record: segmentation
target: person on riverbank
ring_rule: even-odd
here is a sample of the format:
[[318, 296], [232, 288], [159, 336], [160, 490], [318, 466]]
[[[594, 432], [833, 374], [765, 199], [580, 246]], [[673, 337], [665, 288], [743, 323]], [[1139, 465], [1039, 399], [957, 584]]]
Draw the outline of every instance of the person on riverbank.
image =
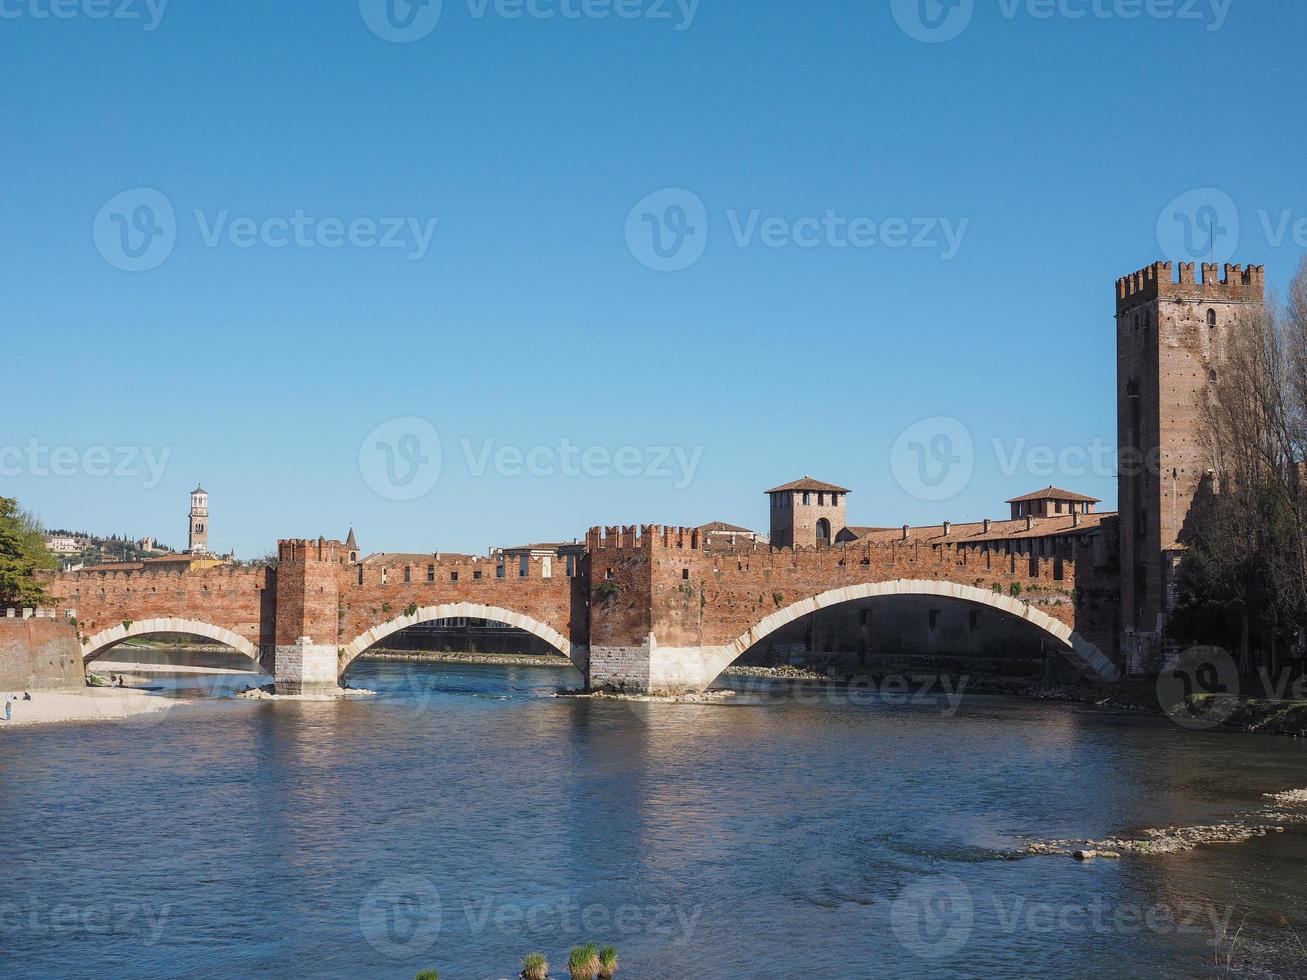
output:
[[12, 720], [12, 699], [6, 696], [4, 707], [4, 719], [7, 723]]

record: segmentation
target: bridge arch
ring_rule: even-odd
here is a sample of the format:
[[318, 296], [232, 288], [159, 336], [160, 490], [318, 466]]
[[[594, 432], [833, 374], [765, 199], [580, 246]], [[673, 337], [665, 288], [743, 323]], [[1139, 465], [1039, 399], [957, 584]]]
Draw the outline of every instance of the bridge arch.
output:
[[342, 677], [351, 665], [360, 655], [386, 637], [407, 628], [435, 621], [464, 617], [500, 622], [536, 636], [551, 646], [584, 672], [587, 666], [585, 648], [574, 646], [569, 639], [548, 625], [524, 614], [498, 607], [466, 602], [421, 607], [410, 615], [406, 614], [367, 630], [342, 649], [339, 670]]
[[198, 635], [222, 643], [249, 658], [261, 669], [265, 669], [261, 662], [259, 648], [247, 639], [230, 630], [200, 621], [174, 617], [125, 622], [101, 631], [86, 639], [83, 645], [83, 663], [88, 664], [101, 657], [115, 646], [130, 638], [151, 634], [165, 633]]
[[1081, 673], [1103, 680], [1112, 681], [1121, 679], [1119, 669], [1098, 647], [1068, 626], [1026, 602], [988, 590], [952, 582], [928, 580], [895, 580], [883, 582], [853, 585], [831, 590], [796, 602], [766, 617], [744, 634], [723, 648], [710, 665], [711, 678], [715, 678], [747, 650], [784, 626], [822, 609], [861, 599], [900, 596], [936, 596], [990, 607], [1028, 623], [1043, 632]]

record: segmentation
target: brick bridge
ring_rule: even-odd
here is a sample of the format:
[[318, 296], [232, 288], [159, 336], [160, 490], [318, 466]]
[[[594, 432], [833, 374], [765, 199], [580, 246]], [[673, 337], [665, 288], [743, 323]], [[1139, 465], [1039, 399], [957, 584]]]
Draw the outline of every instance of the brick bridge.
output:
[[258, 662], [284, 694], [333, 690], [356, 658], [389, 634], [414, 625], [458, 616], [499, 621], [538, 636], [573, 661], [592, 687], [643, 692], [701, 691], [746, 650], [780, 628], [820, 609], [880, 596], [929, 595], [999, 610], [1028, 623], [1086, 675], [1115, 680], [1119, 671], [1110, 656], [1115, 628], [1104, 613], [1113, 603], [1094, 601], [1092, 561], [1078, 561], [1072, 544], [1066, 553], [1039, 558], [971, 547], [894, 542], [792, 550], [751, 544], [729, 551], [703, 548], [697, 530], [647, 526], [590, 530], [585, 553], [568, 574], [559, 559], [438, 556], [420, 561], [409, 555], [351, 563], [345, 544], [325, 539], [281, 541], [276, 566], [218, 567], [200, 571], [87, 571], [50, 576], [46, 592], [76, 620], [84, 657], [88, 663], [128, 638], [153, 633], [191, 633], [220, 641]]

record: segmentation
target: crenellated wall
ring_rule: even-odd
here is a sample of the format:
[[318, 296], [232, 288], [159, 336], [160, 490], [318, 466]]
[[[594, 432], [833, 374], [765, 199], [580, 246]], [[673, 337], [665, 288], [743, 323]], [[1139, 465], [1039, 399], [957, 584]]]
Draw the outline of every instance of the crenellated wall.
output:
[[930, 595], [992, 607], [1040, 628], [1085, 670], [1107, 676], [1115, 669], [1102, 651], [1110, 652], [1111, 618], [1092, 614], [1115, 608], [1110, 601], [1091, 607], [1077, 583], [1077, 570], [1096, 583], [1101, 573], [1070, 546], [1044, 558], [921, 541], [858, 543], [826, 548], [779, 549], [748, 542], [733, 550], [706, 549], [695, 529], [647, 525], [591, 529], [585, 554], [573, 562], [558, 556], [379, 555], [351, 563], [345, 544], [325, 539], [280, 541], [276, 567], [224, 567], [192, 572], [91, 571], [50, 576], [46, 587], [65, 614], [75, 615], [84, 660], [92, 660], [127, 637], [153, 631], [192, 632], [222, 640], [260, 661], [287, 694], [331, 691], [356, 657], [392, 633], [423, 622], [462, 617], [500, 621], [531, 633], [572, 659], [595, 687], [644, 691], [701, 690], [750, 645], [821, 606], [889, 595]]

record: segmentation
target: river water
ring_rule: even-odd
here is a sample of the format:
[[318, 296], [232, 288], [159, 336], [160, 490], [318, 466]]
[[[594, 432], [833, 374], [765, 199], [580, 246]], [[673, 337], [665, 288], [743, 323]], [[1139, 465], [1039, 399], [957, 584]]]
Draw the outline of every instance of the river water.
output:
[[[580, 678], [569, 670], [360, 661], [349, 680], [378, 696], [327, 703], [213, 699], [130, 721], [0, 734], [0, 969], [6, 977], [412, 977], [419, 968], [437, 968], [443, 980], [516, 977], [523, 953], [540, 950], [564, 977], [567, 948], [588, 940], [619, 947], [622, 978], [1307, 976], [1307, 962], [1289, 927], [1307, 940], [1307, 829], [1171, 856], [1079, 863], [1065, 857], [1011, 859], [1008, 852], [1033, 839], [1104, 837], [1162, 825], [1214, 823], [1263, 802], [1260, 794], [1307, 786], [1307, 749], [1294, 739], [1183, 731], [1167, 722], [1080, 706], [979, 696], [960, 699], [822, 696], [785, 686], [704, 705], [555, 698]], [[197, 684], [194, 676], [168, 680], [176, 690]], [[1229, 924], [1215, 965], [1213, 942]]]

